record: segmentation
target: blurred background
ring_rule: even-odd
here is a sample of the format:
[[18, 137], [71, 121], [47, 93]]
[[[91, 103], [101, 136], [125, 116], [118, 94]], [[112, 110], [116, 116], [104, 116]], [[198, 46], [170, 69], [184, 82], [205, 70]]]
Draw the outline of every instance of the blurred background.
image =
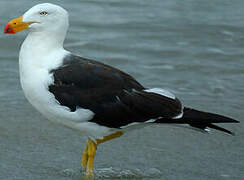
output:
[[[75, 54], [94, 59], [118, 68], [132, 75], [141, 83], [147, 87], [160, 87], [171, 91], [181, 99], [184, 105], [199, 109], [229, 116], [242, 122], [238, 124], [223, 124], [222, 126], [236, 133], [234, 137], [213, 130], [208, 134], [204, 134], [185, 127], [164, 125], [157, 125], [134, 131], [127, 135], [99, 146], [95, 162], [97, 179], [136, 179], [199, 180], [239, 180], [244, 179], [244, 72], [244, 1], [240, 0], [177, 0], [82, 0], [49, 0], [48, 2], [57, 4], [67, 9], [70, 15], [70, 26], [64, 46]], [[0, 179], [7, 180], [51, 180], [82, 179], [80, 167], [80, 160], [82, 151], [85, 145], [85, 138], [78, 132], [50, 122], [40, 115], [26, 100], [20, 86], [18, 67], [18, 55], [21, 44], [28, 33], [27, 31], [14, 35], [8, 35], [0, 33], [0, 160]], [[2, 32], [8, 21], [23, 14], [26, 10], [43, 1], [34, 0], [30, 1], [24, 0], [12, 1], [0, 0], [0, 28]]]

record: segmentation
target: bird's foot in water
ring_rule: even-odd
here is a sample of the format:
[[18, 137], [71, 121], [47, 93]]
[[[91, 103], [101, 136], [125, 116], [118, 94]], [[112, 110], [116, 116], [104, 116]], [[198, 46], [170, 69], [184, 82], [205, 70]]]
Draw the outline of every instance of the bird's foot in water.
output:
[[82, 157], [81, 166], [86, 169], [86, 178], [93, 179], [89, 177], [94, 177], [93, 167], [95, 154], [96, 152], [97, 144], [91, 140], [89, 139], [84, 150], [82, 154]]

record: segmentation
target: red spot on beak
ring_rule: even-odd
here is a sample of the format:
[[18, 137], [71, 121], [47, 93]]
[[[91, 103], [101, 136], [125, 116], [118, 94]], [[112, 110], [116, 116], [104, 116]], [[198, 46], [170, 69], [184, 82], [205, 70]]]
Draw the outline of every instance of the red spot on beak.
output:
[[8, 23], [4, 29], [4, 33], [11, 34], [15, 34], [15, 33], [10, 24]]

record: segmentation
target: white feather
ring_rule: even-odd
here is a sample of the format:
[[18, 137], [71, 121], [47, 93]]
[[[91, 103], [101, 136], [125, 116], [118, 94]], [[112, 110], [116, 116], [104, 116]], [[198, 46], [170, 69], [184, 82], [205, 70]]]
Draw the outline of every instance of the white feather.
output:
[[163, 96], [165, 96], [169, 98], [174, 99], [176, 98], [175, 95], [168, 91], [164, 89], [158, 88], [150, 88], [152, 89], [147, 89], [144, 91], [149, 92], [150, 92], [162, 95]]

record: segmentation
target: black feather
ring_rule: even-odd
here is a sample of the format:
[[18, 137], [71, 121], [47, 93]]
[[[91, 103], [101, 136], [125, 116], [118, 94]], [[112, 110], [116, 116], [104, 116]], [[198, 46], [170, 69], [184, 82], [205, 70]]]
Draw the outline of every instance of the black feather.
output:
[[156, 119], [155, 123], [166, 123], [189, 124], [189, 125], [203, 130], [208, 127], [231, 134], [231, 132], [225, 129], [212, 124], [213, 123], [237, 123], [238, 121], [221, 115], [200, 111], [189, 108], [183, 108], [183, 117], [176, 119], [173, 118], [181, 113], [182, 109], [181, 103], [176, 97], [175, 99], [165, 96], [150, 92], [146, 92], [144, 87], [129, 75], [117, 69], [96, 61], [87, 59], [72, 55], [68, 55], [63, 59], [63, 64], [59, 67], [50, 71], [54, 79], [54, 83], [49, 86], [49, 91], [54, 94], [55, 98], [61, 105], [66, 106], [72, 111], [76, 111], [76, 108], [79, 107], [91, 110], [96, 115], [88, 121], [111, 128], [119, 128], [135, 122], [144, 122], [152, 119]]
[[119, 128], [135, 122], [144, 122], [148, 120], [160, 117], [172, 118], [181, 112], [181, 104], [179, 100], [153, 93], [144, 91], [146, 89], [129, 75], [119, 70], [104, 64], [91, 60], [72, 55], [65, 57], [63, 64], [58, 68], [50, 71], [54, 78], [54, 83], [49, 86], [49, 91], [54, 94], [55, 97], [61, 105], [69, 107], [71, 111], [75, 111], [77, 107], [79, 107], [91, 110], [95, 114], [93, 118], [88, 121], [108, 127], [115, 128]]
[[190, 108], [185, 107], [183, 111], [184, 113], [182, 117], [178, 119], [173, 119], [161, 118], [155, 121], [155, 123], [161, 123], [180, 124], [189, 124], [190, 126], [204, 130], [208, 127], [211, 128], [228, 133], [233, 135], [233, 133], [221, 127], [217, 126], [211, 123], [239, 123], [239, 121], [233, 119], [225, 116], [212, 113], [206, 112], [201, 111]]

